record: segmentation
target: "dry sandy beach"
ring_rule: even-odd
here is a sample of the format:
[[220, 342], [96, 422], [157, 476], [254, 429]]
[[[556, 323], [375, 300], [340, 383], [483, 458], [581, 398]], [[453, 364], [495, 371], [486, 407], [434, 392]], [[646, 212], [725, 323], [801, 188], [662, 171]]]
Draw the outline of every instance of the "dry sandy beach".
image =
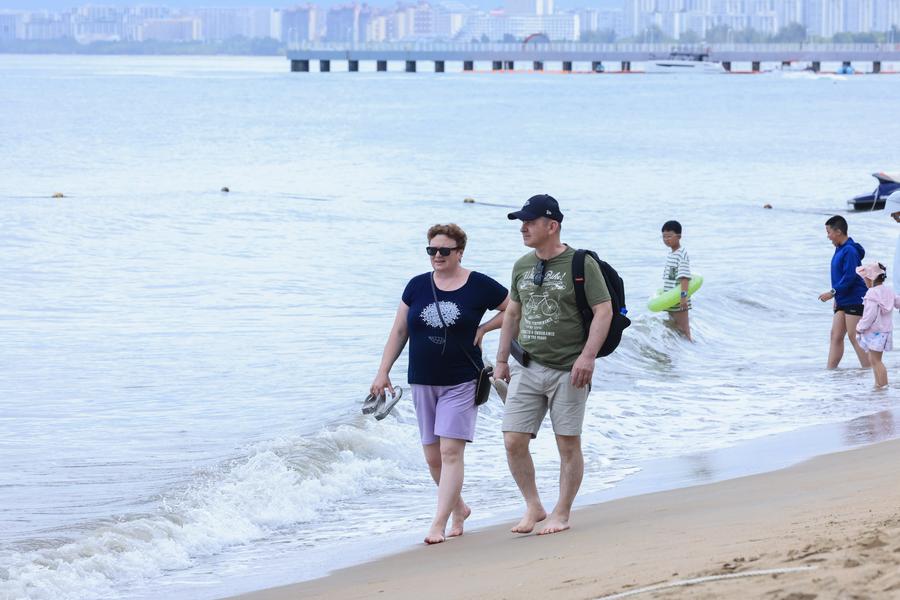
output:
[[[762, 598], [781, 600], [900, 598], [900, 440], [892, 440], [817, 458], [783, 470], [710, 484], [616, 500], [583, 508], [574, 513], [572, 530], [549, 536], [514, 536], [506, 526], [475, 531], [437, 546], [420, 548], [336, 572], [321, 579], [239, 596], [246, 600], [385, 598], [497, 598], [562, 598], [593, 599], [607, 596], [637, 598]], [[669, 585], [698, 578], [709, 578], [690, 585]], [[786, 570], [778, 573], [759, 574], [768, 570]]]

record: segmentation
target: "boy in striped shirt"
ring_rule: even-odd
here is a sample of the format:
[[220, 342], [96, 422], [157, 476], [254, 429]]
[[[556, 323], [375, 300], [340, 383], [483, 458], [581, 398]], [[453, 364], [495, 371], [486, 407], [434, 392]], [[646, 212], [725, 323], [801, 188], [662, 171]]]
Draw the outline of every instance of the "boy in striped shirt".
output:
[[680, 245], [682, 226], [678, 221], [670, 220], [662, 225], [662, 237], [664, 244], [672, 250], [667, 257], [663, 275], [663, 291], [667, 291], [677, 287], [681, 288], [679, 305], [666, 309], [674, 323], [676, 328], [682, 332], [688, 340], [692, 341], [689, 322], [689, 312], [691, 305], [687, 290], [691, 279], [690, 262], [686, 250]]

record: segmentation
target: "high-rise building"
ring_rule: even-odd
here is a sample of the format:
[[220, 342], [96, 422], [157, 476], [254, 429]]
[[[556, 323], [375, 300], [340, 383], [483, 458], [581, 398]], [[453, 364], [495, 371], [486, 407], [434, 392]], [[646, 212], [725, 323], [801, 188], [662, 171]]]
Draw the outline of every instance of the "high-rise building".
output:
[[684, 11], [691, 13], [696, 13], [709, 14], [711, 11], [711, 0], [684, 0]]
[[682, 33], [686, 30], [683, 17], [685, 13], [678, 11], [666, 11], [657, 13], [661, 22], [660, 29], [669, 37], [675, 39], [680, 38]]
[[200, 19], [202, 26], [202, 39], [206, 41], [222, 41], [237, 36], [242, 35], [242, 30], [246, 29], [239, 21], [238, 9], [216, 8], [200, 8], [191, 10], [190, 14]]
[[575, 11], [579, 18], [581, 32], [599, 31], [599, 10], [592, 8], [582, 8]]
[[711, 12], [716, 15], [739, 15], [745, 13], [744, 6], [744, 0], [711, 0]]
[[774, 4], [774, 8], [777, 18], [779, 28], [785, 27], [792, 24], [804, 24], [805, 22], [803, 11], [804, 0], [775, 0]]
[[544, 34], [552, 41], [577, 41], [580, 37], [580, 20], [578, 14], [559, 14], [542, 16], [534, 15], [509, 15], [501, 14], [482, 14], [469, 17], [458, 38], [468, 41], [472, 39], [479, 40], [484, 36], [493, 41], [501, 41], [507, 36], [511, 36], [519, 41], [533, 34]]
[[435, 11], [428, 3], [420, 3], [415, 8], [412, 15], [412, 35], [413, 39], [431, 38], [435, 37]]
[[73, 37], [80, 43], [89, 43], [97, 41], [118, 41], [124, 38], [124, 24], [123, 15], [116, 7], [92, 6], [84, 6], [77, 9], [72, 18], [71, 29]]
[[669, 13], [680, 12], [684, 10], [684, 0], [656, 0], [656, 12]]
[[358, 5], [345, 5], [332, 8], [328, 11], [326, 18], [326, 30], [325, 39], [330, 42], [355, 42], [359, 39], [358, 35], [359, 27], [358, 18], [360, 9]]
[[873, 0], [845, 0], [844, 9], [844, 23], [845, 31], [859, 33], [872, 31], [874, 23], [874, 4]]
[[808, 34], [812, 36], [830, 37], [839, 32], [845, 31], [844, 24], [844, 0], [806, 0], [804, 6], [805, 22]]
[[435, 12], [434, 27], [434, 34], [436, 38], [444, 40], [452, 40], [459, 34], [465, 23], [467, 15], [461, 12], [446, 10], [438, 10]]
[[239, 11], [238, 25], [239, 31], [239, 35], [252, 39], [257, 38], [265, 38], [276, 37], [272, 35], [274, 10], [267, 8], [248, 8]]
[[10, 41], [15, 40], [18, 36], [18, 28], [21, 17], [17, 14], [13, 13], [0, 13], [0, 41]]
[[364, 33], [365, 37], [365, 41], [378, 42], [382, 42], [388, 40], [388, 16], [383, 14], [373, 14], [367, 25]]
[[313, 5], [308, 5], [304, 7], [299, 7], [292, 9], [285, 9], [280, 12], [281, 28], [281, 33], [280, 37], [281, 41], [290, 44], [306, 41], [313, 41], [318, 39], [317, 14], [317, 7]]
[[169, 42], [184, 42], [197, 41], [202, 38], [202, 23], [198, 17], [179, 17], [177, 18], [153, 19], [146, 19], [139, 28], [137, 37], [138, 41], [155, 40]]
[[630, 37], [638, 35], [644, 31], [653, 20], [652, 13], [656, 12], [656, 0], [625, 0], [624, 9], [624, 16], [626, 36]]
[[[873, 13], [874, 18], [873, 31], [891, 31], [893, 27], [900, 27], [900, 0], [875, 0]], [[900, 40], [896, 39], [890, 39], [891, 43], [898, 43]]]
[[65, 19], [59, 15], [46, 12], [34, 12], [25, 14], [17, 26], [18, 38], [28, 40], [46, 40], [72, 37], [71, 15], [67, 14]]
[[708, 12], [686, 12], [684, 16], [682, 34], [690, 31], [703, 38], [707, 35], [707, 31], [713, 27], [713, 16]]
[[504, 6], [506, 14], [511, 15], [551, 15], [554, 11], [553, 0], [505, 0]]
[[398, 10], [394, 12], [388, 20], [387, 39], [392, 40], [402, 40], [406, 39], [412, 35], [412, 15], [408, 9], [406, 10]]

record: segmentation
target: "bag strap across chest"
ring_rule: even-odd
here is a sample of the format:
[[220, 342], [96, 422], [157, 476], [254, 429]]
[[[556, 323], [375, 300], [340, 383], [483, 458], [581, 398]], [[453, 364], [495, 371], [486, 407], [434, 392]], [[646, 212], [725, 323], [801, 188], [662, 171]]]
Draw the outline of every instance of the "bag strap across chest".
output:
[[[446, 342], [449, 335], [449, 329], [443, 317], [441, 309], [441, 305], [436, 292], [436, 286], [434, 280], [434, 274], [432, 273], [429, 278], [435, 304], [435, 308], [442, 325], [444, 328], [444, 346], [442, 349], [442, 354], [443, 356], [446, 346]], [[473, 359], [460, 342], [456, 340], [457, 344], [462, 352], [470, 362], [478, 373], [480, 373], [482, 368], [478, 366], [477, 362]]]

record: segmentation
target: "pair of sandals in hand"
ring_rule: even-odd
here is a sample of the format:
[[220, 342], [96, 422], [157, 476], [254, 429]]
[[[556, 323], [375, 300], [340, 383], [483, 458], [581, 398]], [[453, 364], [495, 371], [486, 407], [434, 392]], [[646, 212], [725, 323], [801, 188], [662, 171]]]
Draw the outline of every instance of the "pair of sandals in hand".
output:
[[[401, 398], [403, 391], [402, 386], [395, 386], [395, 394], [389, 400], [384, 392], [377, 395], [370, 393], [365, 399], [361, 411], [363, 415], [374, 414], [376, 420], [381, 420], [388, 416], [393, 408]], [[491, 382], [502, 400], [505, 404], [507, 392], [507, 384], [505, 381], [491, 378]]]
[[370, 393], [365, 399], [361, 411], [363, 415], [374, 414], [375, 420], [381, 420], [388, 416], [393, 408], [401, 398], [403, 391], [401, 386], [395, 386], [395, 394], [388, 399], [384, 392], [377, 395]]

